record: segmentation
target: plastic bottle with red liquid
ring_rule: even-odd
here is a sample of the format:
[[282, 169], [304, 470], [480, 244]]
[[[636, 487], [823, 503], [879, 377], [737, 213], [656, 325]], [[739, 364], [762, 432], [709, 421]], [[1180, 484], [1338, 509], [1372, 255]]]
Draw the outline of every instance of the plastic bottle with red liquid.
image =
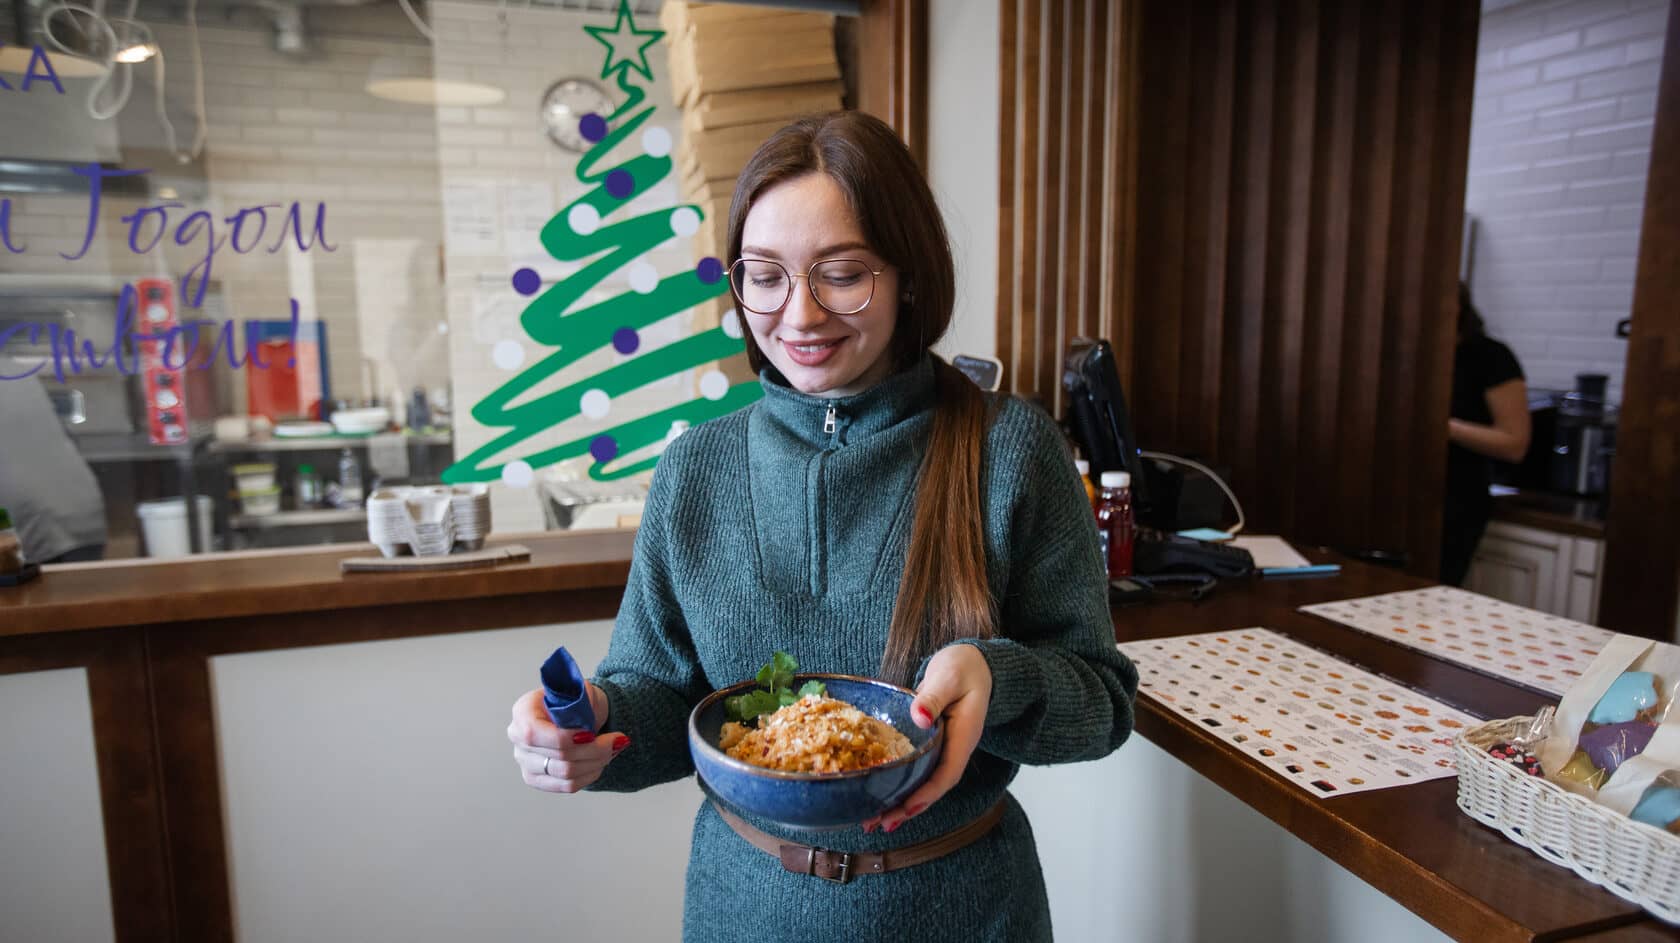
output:
[[1134, 524], [1130, 489], [1131, 479], [1129, 473], [1121, 471], [1107, 471], [1100, 475], [1101, 488], [1095, 512], [1103, 554], [1109, 579], [1131, 576], [1133, 563], [1133, 540]]

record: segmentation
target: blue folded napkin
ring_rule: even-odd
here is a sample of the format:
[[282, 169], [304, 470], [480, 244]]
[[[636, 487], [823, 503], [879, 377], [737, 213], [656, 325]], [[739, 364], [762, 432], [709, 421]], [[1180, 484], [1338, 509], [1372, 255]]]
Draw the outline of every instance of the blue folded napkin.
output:
[[561, 729], [595, 731], [596, 721], [583, 676], [575, 660], [562, 645], [554, 651], [541, 668], [540, 677], [544, 693], [544, 706], [554, 724]]

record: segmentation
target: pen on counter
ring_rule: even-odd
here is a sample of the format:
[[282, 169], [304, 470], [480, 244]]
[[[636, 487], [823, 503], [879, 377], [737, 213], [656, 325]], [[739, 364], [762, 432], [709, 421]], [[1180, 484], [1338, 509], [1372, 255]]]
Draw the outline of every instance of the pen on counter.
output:
[[1321, 564], [1298, 567], [1283, 567], [1263, 568], [1258, 572], [1262, 579], [1283, 579], [1324, 577], [1331, 576], [1341, 573], [1341, 568], [1339, 564]]

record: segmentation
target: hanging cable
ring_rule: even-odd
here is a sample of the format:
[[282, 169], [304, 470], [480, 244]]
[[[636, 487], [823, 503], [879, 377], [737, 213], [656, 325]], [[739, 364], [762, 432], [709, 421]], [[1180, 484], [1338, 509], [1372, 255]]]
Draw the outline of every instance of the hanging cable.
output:
[[186, 163], [198, 157], [202, 152], [207, 139], [208, 128], [202, 48], [197, 21], [197, 0], [187, 0], [187, 19], [194, 71], [194, 108], [197, 125], [193, 140], [186, 152], [180, 150], [175, 128], [167, 113], [165, 85], [166, 79], [166, 65], [163, 51], [160, 45], [155, 56], [155, 102], [157, 115], [163, 128], [167, 147], [178, 163]]
[[398, 0], [400, 6], [409, 19], [421, 35], [429, 41], [435, 41], [435, 36], [432, 30], [418, 15], [412, 7], [410, 0]]

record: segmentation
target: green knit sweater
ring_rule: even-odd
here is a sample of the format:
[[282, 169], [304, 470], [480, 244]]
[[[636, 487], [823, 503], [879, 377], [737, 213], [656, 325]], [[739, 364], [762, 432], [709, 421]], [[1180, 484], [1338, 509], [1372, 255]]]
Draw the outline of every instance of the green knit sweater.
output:
[[[657, 467], [610, 649], [594, 680], [610, 700], [604, 729], [626, 733], [633, 744], [609, 765], [592, 790], [630, 791], [692, 775], [685, 723], [692, 707], [712, 690], [752, 677], [774, 649], [793, 653], [805, 670], [878, 675], [908, 543], [917, 471], [931, 428], [934, 387], [931, 361], [924, 362], [850, 398], [824, 399], [795, 392], [772, 370], [764, 371], [762, 401], [690, 430], [670, 446]], [[1017, 398], [999, 400], [984, 447], [981, 516], [1001, 638], [975, 642], [994, 676], [984, 735], [959, 785], [893, 833], [798, 832], [754, 820], [762, 830], [792, 841], [848, 851], [874, 851], [922, 842], [962, 825], [998, 801], [1020, 765], [1093, 760], [1113, 751], [1132, 730], [1137, 671], [1115, 647], [1094, 523], [1082, 485], [1051, 420]], [[809, 939], [953, 941], [1050, 939], [1048, 904], [1030, 827], [1011, 797], [1003, 823], [978, 842], [936, 861], [839, 885], [791, 872], [734, 834], [707, 803], [697, 812], [685, 900], [684, 939], [693, 943]], [[832, 406], [833, 432], [824, 430]]]

